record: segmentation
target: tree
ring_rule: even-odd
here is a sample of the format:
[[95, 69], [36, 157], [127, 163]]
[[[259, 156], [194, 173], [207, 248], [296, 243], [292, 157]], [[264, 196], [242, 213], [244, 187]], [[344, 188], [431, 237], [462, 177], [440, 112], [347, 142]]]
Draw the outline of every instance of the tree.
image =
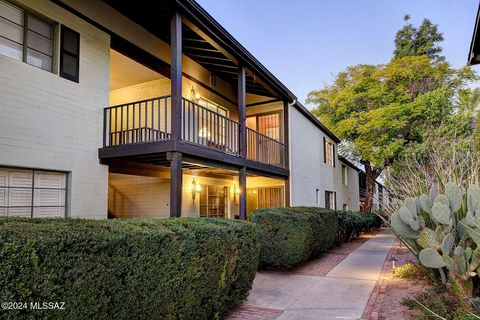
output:
[[366, 174], [366, 211], [371, 210], [375, 180], [383, 170], [394, 163], [402, 154], [407, 144], [422, 141], [422, 130], [428, 126], [436, 127], [441, 125], [447, 116], [453, 112], [453, 97], [475, 76], [470, 69], [453, 70], [446, 62], [433, 61], [427, 56], [410, 56], [396, 59], [385, 65], [357, 65], [339, 73], [333, 83], [320, 90], [309, 92], [307, 102], [316, 106], [312, 111], [330, 129], [341, 139], [350, 142], [351, 156], [364, 165]]
[[411, 16], [407, 15], [404, 17], [405, 25], [397, 33], [395, 39], [395, 43], [394, 58], [402, 58], [408, 56], [418, 56], [425, 55], [435, 60], [444, 60], [445, 58], [439, 55], [443, 50], [439, 45], [444, 39], [443, 34], [439, 32], [438, 27], [429, 20], [425, 18], [419, 28], [414, 27], [409, 21]]

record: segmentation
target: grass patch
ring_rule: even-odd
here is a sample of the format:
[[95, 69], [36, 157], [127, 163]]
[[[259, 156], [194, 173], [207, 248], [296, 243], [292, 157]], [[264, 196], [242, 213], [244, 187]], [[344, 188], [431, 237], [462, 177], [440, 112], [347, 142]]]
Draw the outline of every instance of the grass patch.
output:
[[393, 272], [394, 276], [394, 278], [407, 279], [411, 280], [420, 278], [422, 275], [422, 273], [419, 267], [413, 263], [409, 262], [401, 266], [395, 268]]

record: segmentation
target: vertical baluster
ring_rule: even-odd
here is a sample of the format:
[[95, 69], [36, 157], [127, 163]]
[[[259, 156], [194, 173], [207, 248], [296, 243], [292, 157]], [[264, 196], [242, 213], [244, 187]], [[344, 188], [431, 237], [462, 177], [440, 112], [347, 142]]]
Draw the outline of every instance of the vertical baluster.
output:
[[169, 120], [168, 113], [168, 99], [167, 97], [164, 101], [164, 133], [166, 139], [168, 136], [168, 118]]
[[160, 111], [161, 99], [157, 99], [157, 109], [156, 107], [157, 115], [157, 124], [158, 128], [156, 136], [156, 139], [157, 141], [160, 140], [161, 125], [161, 113]]
[[120, 117], [120, 144], [124, 144], [123, 127], [123, 106], [120, 107], [121, 112]]
[[155, 139], [155, 132], [154, 115], [154, 110], [155, 100], [151, 100], [150, 102], [151, 106], [151, 141], [154, 141]]

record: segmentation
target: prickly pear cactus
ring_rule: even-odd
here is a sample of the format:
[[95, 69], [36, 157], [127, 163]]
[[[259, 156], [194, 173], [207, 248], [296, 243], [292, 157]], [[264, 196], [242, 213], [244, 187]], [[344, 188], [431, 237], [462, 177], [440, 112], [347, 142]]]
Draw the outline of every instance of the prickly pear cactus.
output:
[[428, 195], [422, 195], [417, 198], [407, 198], [401, 208], [391, 216], [391, 228], [414, 252], [418, 257], [421, 264], [428, 268], [440, 269], [440, 273], [444, 274], [445, 267], [449, 272], [450, 280], [456, 283], [466, 283], [471, 286], [473, 277], [477, 277], [480, 270], [480, 187], [471, 184], [466, 192], [453, 183], [447, 183], [444, 194], [439, 193], [438, 188], [433, 187]]

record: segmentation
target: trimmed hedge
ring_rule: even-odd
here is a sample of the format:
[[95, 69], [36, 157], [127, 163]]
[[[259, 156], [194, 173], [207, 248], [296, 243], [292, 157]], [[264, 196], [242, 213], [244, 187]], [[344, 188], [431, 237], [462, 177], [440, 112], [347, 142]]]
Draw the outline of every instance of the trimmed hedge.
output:
[[295, 207], [291, 208], [273, 208], [256, 210], [250, 214], [250, 221], [258, 225], [258, 240], [260, 247], [259, 268], [291, 269], [312, 258], [319, 255], [334, 246], [335, 242], [340, 243], [349, 240], [354, 236], [371, 229], [377, 225], [379, 220], [374, 213], [342, 211], [338, 211], [315, 207]]
[[255, 225], [239, 221], [208, 219], [181, 218], [162, 220], [103, 220], [99, 221], [74, 219], [4, 219], [0, 220], [0, 302], [65, 302], [65, 310], [1, 310], [3, 319], [220, 319], [234, 306], [247, 297], [257, 270], [258, 250]]

